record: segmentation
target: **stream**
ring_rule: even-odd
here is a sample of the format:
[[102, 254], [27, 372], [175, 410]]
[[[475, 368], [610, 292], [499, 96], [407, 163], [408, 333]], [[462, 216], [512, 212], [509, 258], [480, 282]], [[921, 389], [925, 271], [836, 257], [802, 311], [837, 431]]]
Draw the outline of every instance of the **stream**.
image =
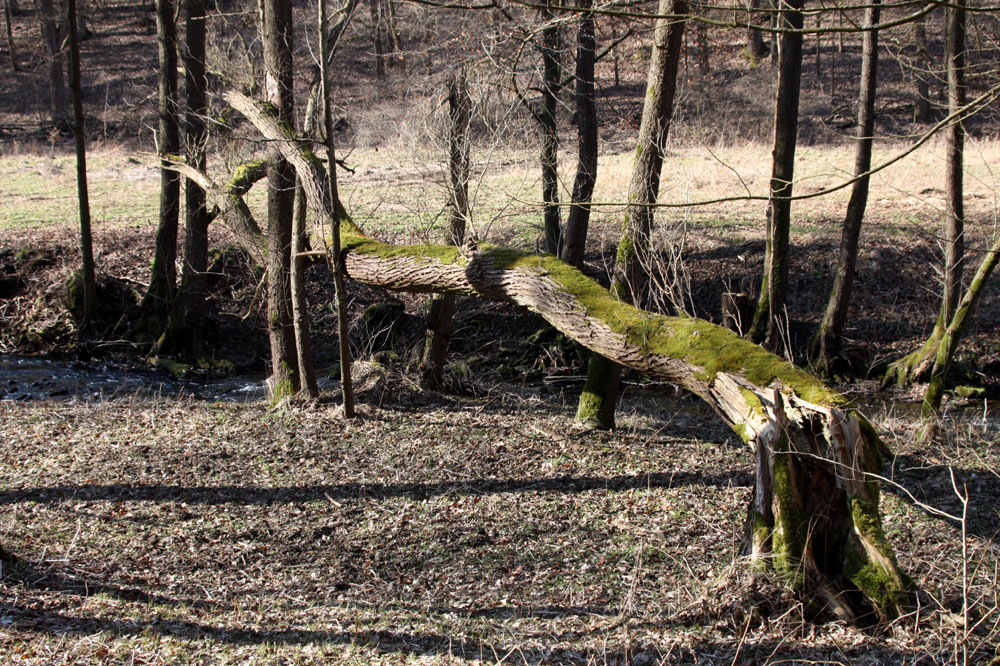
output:
[[263, 375], [235, 375], [221, 378], [179, 379], [162, 370], [151, 368], [124, 368], [108, 363], [88, 363], [27, 356], [0, 355], [0, 400], [30, 401], [37, 400], [108, 400], [126, 397], [181, 397], [188, 396], [203, 400], [240, 403], [261, 401], [267, 398]]

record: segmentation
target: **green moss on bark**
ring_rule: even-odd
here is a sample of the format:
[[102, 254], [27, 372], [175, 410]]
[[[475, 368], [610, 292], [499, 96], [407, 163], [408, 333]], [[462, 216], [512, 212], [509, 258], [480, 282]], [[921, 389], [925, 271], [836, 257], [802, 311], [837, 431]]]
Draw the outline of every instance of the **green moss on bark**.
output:
[[[872, 559], [859, 543], [848, 548], [845, 565], [845, 576], [880, 609], [888, 609], [902, 605], [905, 601], [911, 584], [900, 572], [887, 570], [882, 563]], [[850, 500], [852, 517], [855, 530], [883, 557], [890, 562], [894, 562], [894, 555], [882, 528], [881, 520], [876, 503], [861, 497], [855, 497]]]

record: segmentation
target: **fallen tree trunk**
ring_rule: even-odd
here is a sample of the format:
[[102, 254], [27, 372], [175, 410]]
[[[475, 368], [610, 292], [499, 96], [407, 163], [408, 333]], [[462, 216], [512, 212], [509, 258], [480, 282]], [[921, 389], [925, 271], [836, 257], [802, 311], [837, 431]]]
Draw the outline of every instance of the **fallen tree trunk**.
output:
[[[295, 167], [324, 229], [335, 215], [342, 217], [342, 257], [349, 277], [389, 289], [409, 292], [462, 294], [518, 304], [534, 310], [565, 335], [617, 363], [686, 388], [709, 403], [755, 454], [756, 478], [748, 528], [748, 550], [754, 563], [769, 568], [816, 605], [815, 609], [847, 620], [864, 616], [886, 619], [898, 616], [910, 604], [910, 582], [900, 570], [881, 526], [878, 483], [874, 475], [881, 466], [878, 437], [864, 417], [849, 408], [845, 398], [811, 375], [724, 328], [699, 319], [651, 314], [620, 301], [598, 284], [555, 256], [495, 247], [470, 249], [444, 245], [389, 245], [366, 237], [332, 198], [319, 160], [274, 120], [268, 108], [233, 92], [226, 97]], [[213, 201], [234, 207], [228, 223], [238, 225], [249, 222], [238, 186], [219, 187]], [[253, 238], [253, 229], [236, 230], [237, 238]]]

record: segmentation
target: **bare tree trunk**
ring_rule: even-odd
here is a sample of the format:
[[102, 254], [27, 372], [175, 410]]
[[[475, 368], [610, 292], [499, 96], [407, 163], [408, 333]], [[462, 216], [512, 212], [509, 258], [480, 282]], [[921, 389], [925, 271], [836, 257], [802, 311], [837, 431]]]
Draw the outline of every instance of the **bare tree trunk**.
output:
[[[925, 380], [932, 371], [940, 345], [947, 331], [961, 295], [964, 260], [964, 220], [963, 187], [964, 118], [957, 118], [945, 130], [946, 144], [946, 201], [944, 239], [944, 280], [941, 304], [934, 328], [926, 342], [916, 351], [890, 365], [883, 382], [905, 384]], [[956, 115], [965, 104], [965, 0], [958, 0], [947, 9], [946, 64], [948, 81], [947, 86], [949, 115]]]
[[143, 316], [137, 331], [140, 339], [156, 341], [166, 328], [176, 294], [176, 266], [180, 184], [178, 174], [168, 168], [167, 156], [179, 153], [178, 107], [177, 100], [177, 57], [176, 26], [174, 20], [174, 4], [172, 0], [156, 0], [156, 11], [158, 54], [158, 77], [159, 153], [161, 157], [161, 176], [159, 222], [149, 284], [142, 302]]
[[380, 0], [370, 0], [370, 13], [372, 24], [372, 36], [375, 56], [376, 74], [376, 78], [382, 80], [385, 76], [385, 65], [383, 25], [383, 18]]
[[762, 31], [758, 28], [761, 18], [761, 0], [748, 0], [747, 4], [748, 10], [747, 52], [755, 63], [767, 55], [767, 49], [765, 45]]
[[926, 14], [922, 14], [914, 22], [914, 38], [917, 52], [915, 73], [916, 87], [915, 119], [919, 122], [929, 122], [931, 118], [931, 106], [929, 96], [928, 79], [930, 75], [931, 59], [927, 48], [926, 27]]
[[[811, 342], [810, 355], [815, 364], [827, 374], [834, 372], [836, 361], [842, 346], [842, 335], [850, 301], [856, 265], [860, 232], [867, 203], [869, 187], [869, 176], [863, 176], [854, 182], [844, 222], [839, 256], [832, 289], [824, 316], [816, 333]], [[861, 77], [859, 99], [857, 144], [854, 175], [859, 176], [870, 171], [875, 120], [875, 106], [878, 60], [879, 30], [869, 30], [864, 33]], [[866, 11], [865, 26], [876, 26], [880, 19], [880, 0], [873, 0]]]
[[396, 19], [396, 4], [394, 0], [384, 0], [385, 4], [385, 23], [387, 36], [392, 48], [392, 54], [389, 60], [390, 68], [399, 65], [401, 70], [405, 72], [405, 59], [403, 55]]
[[[319, 0], [320, 14], [321, 70], [320, 74], [321, 84], [322, 112], [327, 144], [328, 162], [326, 180], [316, 184], [314, 174], [300, 173], [304, 192], [308, 181], [316, 185], [326, 184], [326, 199], [315, 202], [317, 212], [327, 214], [331, 235], [331, 261], [335, 282], [335, 297], [337, 309], [338, 337], [343, 412], [345, 418], [353, 418], [355, 414], [348, 328], [346, 294], [344, 279], [343, 253], [341, 247], [341, 229], [342, 221], [349, 218], [339, 203], [336, 173], [336, 157], [333, 130], [329, 65], [335, 43], [330, 44], [326, 30], [326, 0]], [[343, 25], [350, 19], [352, 0], [349, 2]]]
[[[294, 335], [300, 376], [301, 395], [310, 400], [318, 398], [319, 393], [311, 343], [309, 310], [306, 290], [307, 248], [307, 207], [304, 191], [297, 173], [294, 197], [290, 280]], [[323, 92], [321, 83], [322, 69], [315, 79], [305, 110], [302, 131], [303, 137], [313, 137], [316, 99]], [[325, 7], [320, 7], [319, 30], [323, 29], [322, 25], [325, 21]]]
[[[167, 328], [157, 343], [155, 353], [161, 355], [178, 355], [196, 359], [202, 351], [202, 327], [207, 296], [208, 230], [212, 217], [206, 206], [205, 192], [193, 181], [188, 178], [185, 182], [186, 224], [184, 259], [182, 269], [181, 284]], [[185, 54], [184, 58], [186, 102], [184, 121], [184, 149], [188, 163], [200, 170], [204, 170], [206, 163], [206, 144], [208, 136], [205, 123], [207, 108], [206, 47], [206, 23], [205, 0], [186, 0], [184, 4], [185, 20]]]
[[[672, 113], [685, 21], [657, 19], [647, 87], [626, 211], [611, 284], [611, 293], [624, 303], [643, 302], [647, 281], [643, 266], [649, 265], [645, 260], [649, 252], [649, 240]], [[586, 382], [578, 404], [577, 420], [602, 428], [613, 428], [621, 367], [604, 357], [596, 354], [591, 358]], [[657, 14], [676, 16], [688, 12], [685, 0], [660, 0]]]
[[14, 0], [6, 0], [4, 4], [4, 11], [6, 28], [6, 32], [11, 63], [11, 71], [17, 74], [20, 70], [16, 53], [15, 44], [12, 34], [12, 15], [11, 2]]
[[70, 84], [73, 101], [75, 146], [77, 163], [77, 190], [79, 202], [83, 293], [83, 327], [90, 326], [96, 314], [97, 296], [95, 266], [91, 233], [91, 223], [87, 179], [85, 136], [85, 119], [83, 111], [79, 48], [75, 20], [76, 16], [76, 0], [67, 0], [69, 35]]
[[593, 0], [578, 0], [577, 7], [582, 11], [578, 33], [575, 85], [576, 116], [578, 139], [578, 160], [572, 195], [572, 204], [569, 211], [560, 251], [561, 259], [580, 268], [584, 260], [589, 223], [592, 196], [596, 180], [598, 161], [598, 128], [595, 98], [595, 59], [596, 55], [595, 24], [593, 14], [588, 11], [593, 8]]
[[[271, 374], [269, 381], [272, 403], [297, 394], [301, 387], [292, 319], [290, 274], [291, 270], [292, 219], [294, 195], [294, 173], [290, 165], [272, 147], [268, 170], [268, 218], [267, 229], [268, 251], [267, 259], [268, 285], [267, 317], [271, 352]], [[262, 38], [266, 71], [266, 89], [269, 102], [275, 106], [279, 119], [290, 127], [294, 126], [292, 42], [293, 38], [291, 4], [283, 0], [263, 0]]]
[[[698, 70], [699, 74], [703, 79], [708, 76], [710, 70], [708, 33], [708, 27], [706, 23], [699, 21], [695, 23], [696, 29], [695, 31], [696, 35], [695, 39], [698, 52], [697, 63], [698, 61]], [[704, 7], [703, 11], [707, 13], [708, 9]]]
[[[469, 211], [468, 192], [470, 157], [468, 130], [471, 118], [471, 102], [464, 74], [460, 73], [450, 84], [449, 97], [449, 108], [451, 121], [449, 170], [451, 189], [451, 199], [449, 203], [449, 243], [458, 247], [463, 244]], [[425, 344], [421, 367], [421, 378], [424, 385], [432, 388], [441, 389], [444, 377], [444, 363], [450, 339], [456, 298], [454, 294], [445, 294], [431, 299], [428, 306]]]
[[[767, 217], [767, 242], [764, 274], [757, 308], [749, 336], [755, 342], [765, 341], [772, 348], [777, 348], [786, 323], [786, 303], [792, 187], [798, 124], [798, 114], [801, 78], [803, 36], [801, 32], [787, 32], [781, 34], [781, 55], [775, 113], [772, 172]], [[803, 25], [802, 0], [790, 0], [781, 14], [782, 26], [800, 31]]]
[[67, 95], [61, 47], [65, 30], [65, 19], [53, 4], [53, 0], [38, 0], [38, 9], [42, 40], [45, 47], [47, 63], [49, 71], [50, 117], [52, 124], [61, 131], [69, 129], [69, 124], [67, 108]]
[[561, 75], [559, 27], [555, 20], [551, 0], [541, 14], [545, 23], [542, 29], [541, 53], [543, 65], [542, 104], [539, 118], [542, 148], [540, 157], [544, 227], [544, 252], [558, 255], [561, 236], [561, 227], [559, 203], [557, 168], [558, 164], [558, 133], [557, 122], [558, 96]]

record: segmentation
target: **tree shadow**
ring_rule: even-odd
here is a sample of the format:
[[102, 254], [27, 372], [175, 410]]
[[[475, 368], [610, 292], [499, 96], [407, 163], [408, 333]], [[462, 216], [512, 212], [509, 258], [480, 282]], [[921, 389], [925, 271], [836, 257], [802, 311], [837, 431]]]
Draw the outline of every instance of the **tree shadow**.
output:
[[919, 509], [929, 516], [946, 523], [960, 533], [961, 522], [930, 511], [930, 506], [957, 518], [962, 516], [962, 506], [952, 484], [952, 472], [957, 489], [968, 493], [968, 508], [966, 518], [966, 530], [968, 534], [1000, 544], [1000, 478], [987, 471], [955, 467], [931, 462], [912, 455], [897, 455], [890, 462], [886, 476], [896, 483], [881, 483], [882, 489]]
[[52, 503], [75, 501], [113, 501], [180, 502], [208, 505], [234, 504], [243, 505], [260, 505], [331, 500], [359, 500], [401, 497], [420, 499], [443, 495], [485, 495], [505, 493], [576, 493], [598, 490], [621, 491], [635, 489], [685, 487], [689, 486], [742, 487], [752, 484], [752, 475], [746, 471], [727, 470], [716, 473], [665, 472], [607, 477], [589, 476], [566, 476], [525, 479], [485, 479], [402, 484], [355, 483], [303, 486], [256, 487], [252, 486], [197, 486], [106, 484], [61, 485], [21, 490], [0, 490], [0, 505], [23, 502]]

